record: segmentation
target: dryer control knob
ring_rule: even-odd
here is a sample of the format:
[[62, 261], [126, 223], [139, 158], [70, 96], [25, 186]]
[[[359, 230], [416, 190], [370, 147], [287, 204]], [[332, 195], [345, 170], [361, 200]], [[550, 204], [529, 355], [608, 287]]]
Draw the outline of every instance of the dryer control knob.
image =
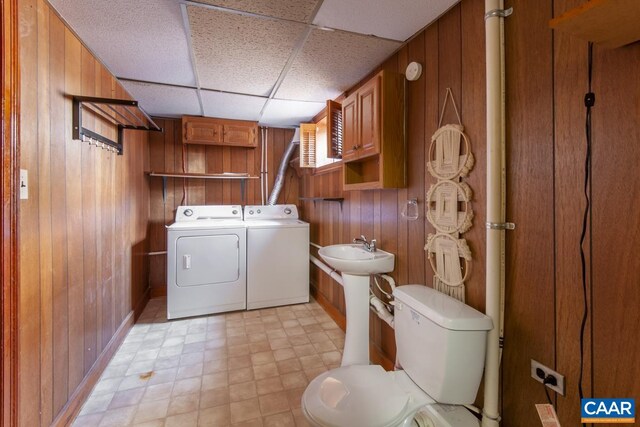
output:
[[249, 212], [250, 215], [253, 215], [254, 213], [253, 209], [252, 211], [251, 209]]
[[261, 212], [261, 211], [259, 208], [257, 211], [257, 214], [260, 214]]
[[239, 212], [237, 210], [233, 210], [232, 213], [233, 214], [235, 215]]
[[293, 211], [289, 208], [285, 208], [284, 211], [285, 214], [290, 215], [292, 212]]
[[193, 215], [193, 211], [191, 209], [187, 209], [184, 211], [184, 215], [188, 217], [189, 217]]

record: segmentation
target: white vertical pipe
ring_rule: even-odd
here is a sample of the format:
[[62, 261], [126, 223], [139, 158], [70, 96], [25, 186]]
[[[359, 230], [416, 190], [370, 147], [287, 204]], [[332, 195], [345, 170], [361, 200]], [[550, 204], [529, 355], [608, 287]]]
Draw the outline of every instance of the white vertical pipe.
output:
[[[504, 54], [503, 31], [503, 18], [498, 16], [485, 17], [486, 47], [486, 105], [487, 149], [487, 194], [486, 223], [501, 224], [505, 222], [503, 210], [503, 185], [504, 165], [503, 161], [504, 133], [504, 82], [503, 59]], [[501, 285], [503, 264], [502, 260], [504, 231], [487, 227], [486, 232], [486, 314], [493, 319], [493, 328], [488, 334], [484, 378], [484, 402], [482, 427], [498, 427], [500, 422], [499, 410], [500, 318]], [[485, 13], [503, 9], [504, 5], [502, 0], [485, 0]]]
[[261, 127], [260, 130], [261, 131], [260, 136], [261, 137], [260, 146], [261, 150], [260, 151], [261, 156], [260, 171], [260, 176], [261, 198], [261, 205], [264, 205], [265, 200], [264, 189], [264, 127]]

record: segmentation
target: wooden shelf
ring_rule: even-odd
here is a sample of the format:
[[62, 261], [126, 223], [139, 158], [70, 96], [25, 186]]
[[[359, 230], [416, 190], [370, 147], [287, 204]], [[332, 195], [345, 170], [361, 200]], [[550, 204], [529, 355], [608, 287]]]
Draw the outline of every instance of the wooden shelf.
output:
[[152, 177], [161, 177], [163, 181], [163, 201], [166, 201], [166, 190], [167, 178], [198, 179], [236, 180], [240, 180], [241, 199], [244, 205], [245, 197], [245, 188], [247, 179], [258, 179], [258, 176], [251, 176], [247, 173], [229, 173], [213, 174], [191, 173], [169, 172], [156, 172], [152, 171], [147, 174]]
[[550, 27], [558, 31], [572, 35], [585, 40], [590, 41], [607, 48], [617, 48], [640, 40], [640, 0], [591, 0], [578, 7], [570, 10], [558, 17], [550, 20]]
[[314, 202], [314, 206], [317, 201], [328, 202], [336, 202], [340, 203], [340, 207], [342, 208], [342, 203], [343, 205], [344, 198], [340, 197], [299, 197], [299, 200], [304, 201], [310, 201]]
[[[73, 140], [89, 141], [109, 147], [114, 150], [121, 156], [123, 152], [123, 130], [163, 131], [143, 109], [139, 106], [138, 101], [133, 100], [105, 98], [82, 96], [73, 96], [72, 121], [72, 136]], [[83, 113], [84, 109], [92, 111], [95, 115], [103, 120], [116, 126], [118, 131], [118, 140], [114, 141], [83, 126]]]
[[213, 174], [191, 173], [169, 172], [153, 172], [153, 171], [148, 174], [154, 177], [169, 177], [178, 178], [201, 179], [220, 179], [235, 180], [258, 179], [258, 176], [251, 176], [246, 173], [229, 173]]

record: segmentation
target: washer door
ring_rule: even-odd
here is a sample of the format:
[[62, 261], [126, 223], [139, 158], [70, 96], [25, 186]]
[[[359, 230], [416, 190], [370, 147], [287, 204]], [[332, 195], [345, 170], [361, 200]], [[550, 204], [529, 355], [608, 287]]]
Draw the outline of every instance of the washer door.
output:
[[177, 287], [187, 287], [232, 282], [238, 280], [240, 274], [239, 255], [239, 237], [235, 234], [220, 234], [222, 235], [199, 236], [183, 236], [178, 238], [176, 242], [176, 257], [175, 261], [176, 283]]

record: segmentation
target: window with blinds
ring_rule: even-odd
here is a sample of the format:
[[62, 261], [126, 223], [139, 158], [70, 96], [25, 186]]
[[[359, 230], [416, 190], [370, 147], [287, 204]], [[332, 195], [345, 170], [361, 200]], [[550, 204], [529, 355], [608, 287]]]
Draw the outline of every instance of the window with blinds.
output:
[[334, 101], [328, 100], [327, 105], [327, 150], [329, 158], [340, 159], [342, 158], [342, 105]]
[[312, 123], [304, 123], [300, 125], [300, 167], [305, 168], [316, 168], [316, 124]]
[[300, 125], [300, 167], [305, 168], [315, 168], [339, 161], [342, 157], [342, 109], [339, 103], [329, 100], [323, 114], [318, 116], [321, 118], [314, 123], [304, 123]]

